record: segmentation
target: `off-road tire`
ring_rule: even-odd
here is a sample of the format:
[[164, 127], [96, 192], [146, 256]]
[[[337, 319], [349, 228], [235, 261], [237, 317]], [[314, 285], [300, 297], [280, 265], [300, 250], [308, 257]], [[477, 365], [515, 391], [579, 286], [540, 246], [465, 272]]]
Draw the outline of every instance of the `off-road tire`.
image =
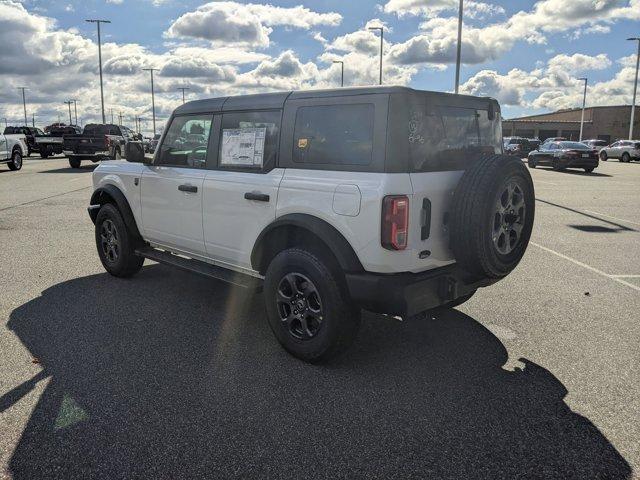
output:
[[71, 168], [75, 168], [76, 169], [80, 168], [81, 164], [81, 160], [76, 158], [69, 158], [69, 164]]
[[17, 171], [21, 169], [23, 164], [23, 158], [21, 153], [20, 150], [16, 149], [12, 152], [11, 161], [7, 163], [8, 167], [11, 171]]
[[631, 158], [629, 154], [630, 153], [624, 152], [621, 157], [620, 161], [625, 163], [629, 163], [631, 162]]
[[[535, 213], [535, 196], [533, 183], [529, 172], [522, 162], [505, 155], [490, 155], [480, 159], [466, 171], [455, 190], [450, 225], [450, 242], [457, 264], [477, 278], [499, 279], [510, 273], [519, 263], [527, 248], [532, 231]], [[516, 219], [509, 219], [513, 228], [517, 227], [521, 230], [513, 243], [505, 236], [505, 240], [509, 240], [509, 252], [500, 253], [497, 243], [501, 237], [494, 234], [497, 217], [505, 221], [506, 215], [501, 215], [497, 212], [498, 204], [503, 198], [502, 191], [512, 185], [517, 186], [525, 210], [518, 208]]]
[[[100, 259], [106, 271], [114, 276], [126, 278], [132, 276], [140, 270], [144, 262], [144, 258], [135, 254], [135, 248], [139, 240], [133, 236], [127, 228], [119, 211], [113, 204], [106, 204], [101, 207], [96, 217], [95, 228], [95, 233], [96, 245]], [[105, 238], [105, 230], [110, 231], [112, 227], [115, 231], [115, 240], [117, 243], [117, 255], [113, 259], [104, 246]], [[109, 222], [110, 227], [106, 225]]]
[[608, 156], [606, 152], [602, 151], [601, 151], [599, 155], [600, 160], [602, 161], [606, 161], [608, 160]]
[[[326, 361], [338, 355], [348, 348], [356, 337], [360, 323], [360, 309], [355, 306], [350, 299], [344, 278], [327, 254], [323, 254], [298, 248], [290, 248], [277, 254], [267, 268], [264, 284], [264, 295], [268, 321], [273, 332], [280, 344], [292, 355], [306, 362], [315, 363]], [[282, 320], [283, 313], [281, 309], [287, 307], [278, 302], [278, 292], [286, 276], [292, 274], [307, 278], [316, 290], [320, 301], [321, 323], [315, 334], [309, 338], [298, 338], [291, 332], [291, 328], [287, 322]]]

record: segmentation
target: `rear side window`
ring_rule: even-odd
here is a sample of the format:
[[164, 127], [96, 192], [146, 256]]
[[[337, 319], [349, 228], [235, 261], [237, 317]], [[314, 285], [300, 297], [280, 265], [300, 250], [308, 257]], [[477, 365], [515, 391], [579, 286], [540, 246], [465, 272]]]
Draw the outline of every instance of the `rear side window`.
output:
[[[443, 106], [437, 106], [430, 108], [423, 106], [417, 105], [410, 113], [408, 143], [409, 141], [409, 158], [412, 169], [419, 172], [438, 171], [465, 170], [480, 154], [487, 153], [492, 154], [501, 152], [501, 143], [502, 133], [499, 115], [495, 115], [493, 119], [489, 119], [488, 111], [480, 109]], [[519, 143], [523, 140], [515, 140]]]
[[223, 168], [257, 169], [270, 168], [275, 166], [280, 131], [281, 111], [247, 111], [245, 112], [227, 113], [223, 114], [219, 152], [219, 166]]
[[368, 165], [372, 162], [374, 118], [375, 108], [373, 104], [354, 104], [350, 105], [328, 105], [301, 107], [296, 112], [293, 152], [293, 161], [297, 163], [343, 165]]

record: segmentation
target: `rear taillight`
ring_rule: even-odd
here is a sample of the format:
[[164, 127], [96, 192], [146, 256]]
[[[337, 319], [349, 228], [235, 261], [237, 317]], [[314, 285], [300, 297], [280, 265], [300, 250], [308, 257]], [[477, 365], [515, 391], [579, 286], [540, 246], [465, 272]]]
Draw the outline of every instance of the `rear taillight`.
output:
[[396, 195], [392, 196], [386, 196], [383, 200], [382, 216], [381, 241], [383, 248], [390, 250], [403, 250], [407, 247], [408, 231], [409, 207], [409, 200], [407, 196], [403, 195]]

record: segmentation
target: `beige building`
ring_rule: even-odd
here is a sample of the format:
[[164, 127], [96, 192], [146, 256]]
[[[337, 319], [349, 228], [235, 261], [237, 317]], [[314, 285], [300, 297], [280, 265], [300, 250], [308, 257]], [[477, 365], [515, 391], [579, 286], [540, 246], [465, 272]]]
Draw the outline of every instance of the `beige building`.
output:
[[[581, 109], [574, 109], [560, 110], [556, 112], [503, 120], [503, 136], [517, 136], [529, 138], [538, 138], [542, 140], [551, 137], [565, 137], [572, 140], [579, 140]], [[585, 115], [583, 139], [601, 139], [612, 142], [618, 139], [628, 139], [631, 105], [626, 106], [587, 107], [585, 111]], [[636, 114], [634, 124], [634, 137], [640, 138], [640, 109], [636, 107]]]

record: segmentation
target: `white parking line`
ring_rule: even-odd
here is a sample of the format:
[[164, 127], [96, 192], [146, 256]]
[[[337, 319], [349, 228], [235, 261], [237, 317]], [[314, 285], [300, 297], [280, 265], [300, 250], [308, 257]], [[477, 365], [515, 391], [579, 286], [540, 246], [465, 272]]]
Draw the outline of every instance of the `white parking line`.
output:
[[529, 243], [547, 252], [555, 255], [566, 260], [591, 271], [597, 274], [638, 291], [640, 291], [640, 286], [627, 282], [621, 279], [621, 277], [610, 275], [596, 268], [548, 248], [534, 242]]
[[640, 278], [640, 275], [609, 275], [613, 278]]
[[619, 221], [636, 225], [640, 225], [640, 223], [628, 220], [605, 214], [600, 213], [595, 211], [585, 210], [585, 212], [597, 215], [614, 219], [618, 221]]
[[534, 184], [537, 183], [539, 183], [551, 185], [557, 185], [556, 183], [550, 182], [539, 180], [534, 179]]

